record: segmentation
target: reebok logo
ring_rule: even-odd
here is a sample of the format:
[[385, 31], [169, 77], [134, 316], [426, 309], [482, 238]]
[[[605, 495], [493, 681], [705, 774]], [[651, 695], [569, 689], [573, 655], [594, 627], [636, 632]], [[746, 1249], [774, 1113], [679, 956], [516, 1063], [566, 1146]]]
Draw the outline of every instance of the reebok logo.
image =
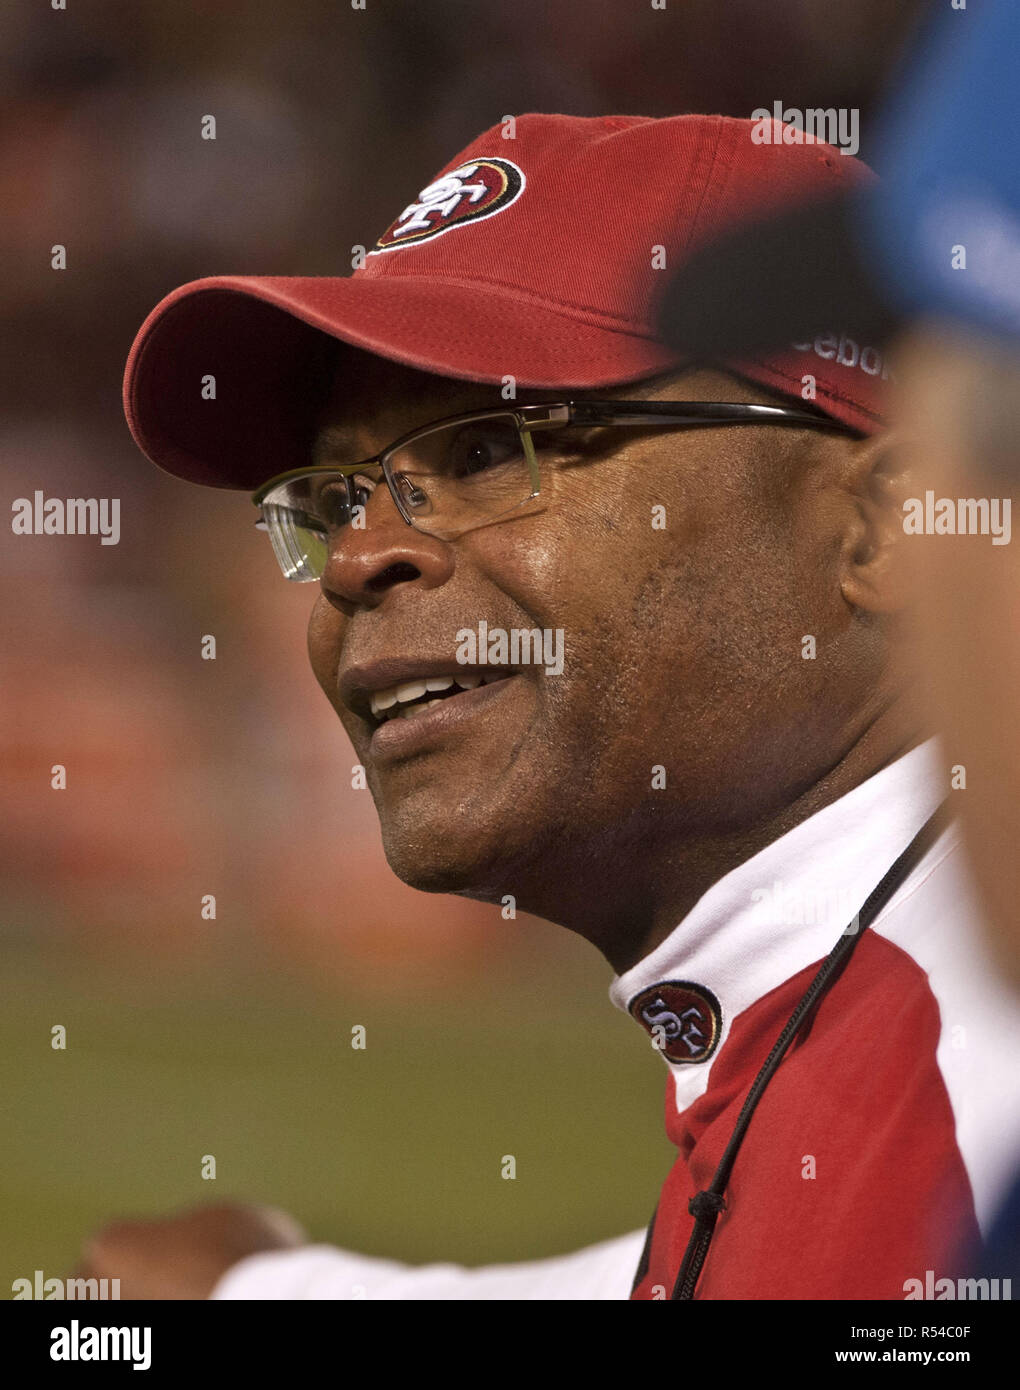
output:
[[878, 377], [884, 381], [894, 381], [895, 377], [885, 362], [883, 355], [876, 347], [860, 345], [847, 335], [830, 332], [808, 341], [791, 343], [793, 350], [800, 352], [813, 352], [822, 359], [833, 361], [838, 365], [852, 369], [859, 369], [869, 376]]

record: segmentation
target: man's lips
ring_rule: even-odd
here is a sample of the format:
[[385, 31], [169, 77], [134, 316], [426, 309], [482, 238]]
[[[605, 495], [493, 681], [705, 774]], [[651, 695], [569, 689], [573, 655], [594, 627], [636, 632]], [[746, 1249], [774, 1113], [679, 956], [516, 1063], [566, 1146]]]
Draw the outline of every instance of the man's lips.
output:
[[464, 724], [479, 715], [486, 716], [497, 703], [511, 699], [514, 691], [519, 691], [523, 684], [520, 674], [502, 671], [498, 680], [469, 690], [461, 690], [426, 707], [412, 706], [412, 711], [407, 717], [385, 718], [376, 725], [368, 746], [367, 754], [376, 765], [415, 754], [458, 732]]
[[394, 658], [353, 665], [343, 671], [338, 680], [338, 692], [345, 707], [374, 728], [389, 722], [407, 722], [426, 718], [421, 708], [435, 699], [443, 703], [460, 702], [466, 696], [517, 675], [513, 669], [463, 665], [449, 659], [439, 660]]

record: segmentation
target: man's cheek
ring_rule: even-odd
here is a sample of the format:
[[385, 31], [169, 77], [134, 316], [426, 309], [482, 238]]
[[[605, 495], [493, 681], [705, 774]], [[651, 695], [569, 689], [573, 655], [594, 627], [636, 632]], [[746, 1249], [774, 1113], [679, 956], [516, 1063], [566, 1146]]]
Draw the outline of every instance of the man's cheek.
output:
[[331, 702], [336, 698], [336, 681], [342, 638], [342, 621], [325, 599], [320, 596], [312, 610], [309, 620], [307, 635], [307, 650], [313, 674]]

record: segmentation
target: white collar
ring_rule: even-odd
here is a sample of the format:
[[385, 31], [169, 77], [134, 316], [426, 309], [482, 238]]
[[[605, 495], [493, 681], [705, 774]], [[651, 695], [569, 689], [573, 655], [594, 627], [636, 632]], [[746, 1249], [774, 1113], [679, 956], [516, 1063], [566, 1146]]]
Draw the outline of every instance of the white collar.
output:
[[[704, 1061], [669, 1060], [686, 1050], [678, 1044], [662, 1054], [676, 1080], [678, 1109], [684, 1109], [705, 1090], [713, 1059], [725, 1043], [732, 1020], [762, 996], [809, 965], [824, 958], [886, 872], [944, 798], [947, 788], [935, 738], [928, 740], [800, 824], [716, 882], [661, 944], [611, 983], [610, 1000], [623, 1011], [646, 1009], [646, 1023], [657, 1017], [672, 1021], [691, 1002], [703, 1012], [691, 1016], [703, 1024], [706, 999], [710, 1013], [719, 1004], [715, 1043]], [[680, 988], [639, 999], [644, 992], [671, 980], [695, 986], [693, 995]], [[667, 1035], [659, 1027], [659, 1047]]]

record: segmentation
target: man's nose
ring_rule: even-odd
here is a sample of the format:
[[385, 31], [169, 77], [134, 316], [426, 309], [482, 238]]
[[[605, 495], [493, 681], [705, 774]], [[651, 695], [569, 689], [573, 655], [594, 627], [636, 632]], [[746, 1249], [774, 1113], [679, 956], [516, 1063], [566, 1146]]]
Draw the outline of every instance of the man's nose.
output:
[[418, 582], [426, 588], [439, 587], [453, 573], [453, 551], [447, 543], [417, 530], [404, 521], [385, 485], [381, 484], [373, 492], [365, 509], [363, 527], [347, 524], [333, 538], [321, 581], [323, 592], [353, 606], [376, 607], [397, 584]]

